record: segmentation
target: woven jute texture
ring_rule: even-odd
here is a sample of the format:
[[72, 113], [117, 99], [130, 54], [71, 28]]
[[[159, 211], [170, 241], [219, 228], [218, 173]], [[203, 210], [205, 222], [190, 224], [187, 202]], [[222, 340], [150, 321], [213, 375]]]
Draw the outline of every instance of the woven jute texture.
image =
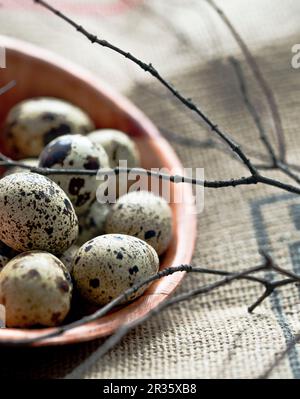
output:
[[[68, 374], [80, 378], [256, 378], [264, 373], [300, 329], [299, 289], [290, 287], [276, 292], [250, 316], [246, 308], [262, 293], [262, 287], [252, 282], [238, 281], [211, 293], [170, 308], [129, 333], [119, 344], [104, 357], [91, 362], [84, 363], [97, 350], [102, 340], [71, 347], [31, 350], [1, 350], [0, 370], [3, 378], [62, 378]], [[127, 2], [87, 0], [53, 1], [57, 5], [92, 31], [117, 43], [156, 65], [169, 80], [204, 109], [223, 128], [229, 132], [250, 151], [264, 152], [254, 124], [245, 107], [234, 70], [227, 57], [234, 55], [240, 62], [246, 77], [252, 99], [257, 105], [271, 138], [273, 127], [266, 101], [230, 34], [220, 19], [204, 1], [169, 1]], [[206, 190], [204, 211], [198, 216], [198, 236], [192, 264], [200, 266], [235, 271], [260, 263], [259, 249], [263, 248], [271, 252], [280, 266], [300, 273], [300, 201], [298, 197], [279, 190], [259, 185], [246, 187]], [[25, 39], [53, 50], [88, 68], [123, 92], [149, 116], [157, 126], [184, 136], [202, 141], [212, 135], [148, 76], [117, 55], [92, 46], [64, 23], [25, 1], [3, 0], [0, 18], [0, 32]], [[300, 71], [291, 67], [292, 46], [300, 41], [300, 4], [298, 0], [252, 0], [227, 0], [218, 2], [249, 46], [269, 84], [275, 93], [283, 123], [290, 162], [299, 163], [300, 141]], [[247, 172], [240, 163], [224, 150], [207, 148], [200, 145], [186, 145], [173, 140], [172, 144], [185, 167], [205, 169], [207, 179], [223, 179], [242, 176]], [[297, 344], [272, 372], [272, 378], [300, 378], [299, 348]], [[193, 289], [212, 280], [207, 275], [187, 276], [177, 293]], [[266, 172], [271, 176], [287, 181], [280, 173]]]

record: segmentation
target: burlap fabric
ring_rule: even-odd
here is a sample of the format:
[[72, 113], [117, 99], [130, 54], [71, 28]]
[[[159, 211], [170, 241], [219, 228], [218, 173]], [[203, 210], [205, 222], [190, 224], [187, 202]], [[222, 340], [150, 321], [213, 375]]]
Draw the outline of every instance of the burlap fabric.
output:
[[[274, 294], [252, 315], [247, 314], [247, 306], [257, 298], [263, 289], [254, 283], [238, 281], [210, 294], [170, 308], [133, 331], [103, 358], [74, 374], [83, 378], [257, 378], [272, 364], [277, 354], [284, 350], [300, 327], [299, 319], [300, 309], [298, 288], [283, 289]], [[236, 44], [219, 18], [203, 1], [148, 1], [144, 7], [140, 1], [125, 2], [92, 0], [51, 1], [95, 32], [133, 51], [139, 56], [152, 62], [185, 93], [204, 108], [217, 122], [245, 146], [263, 152], [254, 124], [243, 103], [237, 80], [228, 58], [232, 54], [242, 62], [253, 99], [258, 105], [268, 131], [272, 134], [272, 124], [266, 102], [241, 56]], [[282, 267], [300, 272], [300, 202], [297, 196], [263, 186], [205, 190], [205, 211], [198, 216], [198, 236], [193, 264], [233, 271], [257, 264], [260, 260], [258, 248], [269, 249]], [[109, 51], [94, 47], [63, 23], [27, 1], [3, 0], [0, 16], [0, 32], [41, 44], [87, 67], [131, 98], [158, 126], [191, 138], [203, 140], [211, 134], [202, 126], [197, 124], [181, 106], [173, 102], [162, 88], [135, 67]], [[218, 3], [226, 12], [254, 54], [267, 80], [275, 92], [283, 122], [290, 161], [299, 163], [300, 89], [300, 71], [291, 68], [291, 46], [300, 41], [300, 4], [298, 0], [252, 0], [223, 0]], [[62, 378], [81, 364], [98, 348], [101, 340], [78, 346], [35, 350], [1, 351], [1, 377], [36, 378]], [[240, 163], [222, 151], [172, 142], [185, 167], [204, 167], [207, 179], [243, 176], [246, 172]], [[270, 375], [275, 378], [300, 378], [299, 350], [297, 345]], [[186, 278], [178, 292], [188, 291], [211, 279], [200, 275]], [[284, 179], [281, 174], [271, 174]]]

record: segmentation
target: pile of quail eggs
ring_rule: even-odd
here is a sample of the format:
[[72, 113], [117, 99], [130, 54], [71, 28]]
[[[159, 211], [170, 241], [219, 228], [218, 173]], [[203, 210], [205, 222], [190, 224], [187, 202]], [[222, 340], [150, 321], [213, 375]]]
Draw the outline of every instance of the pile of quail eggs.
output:
[[[126, 160], [128, 167], [140, 167], [140, 157], [136, 144], [125, 133], [110, 129], [95, 130], [94, 123], [84, 111], [65, 101], [53, 98], [34, 98], [19, 103], [10, 110], [0, 134], [0, 150], [12, 158], [30, 166], [57, 170], [45, 176], [17, 167], [7, 169], [0, 180], [0, 304], [5, 306], [7, 327], [25, 327], [54, 326], [62, 324], [74, 306], [73, 296], [79, 297], [83, 303], [99, 306], [103, 306], [132, 286], [141, 282], [157, 272], [159, 268], [159, 257], [168, 249], [172, 236], [172, 216], [170, 206], [163, 198], [146, 191], [127, 192], [119, 197], [114, 204], [97, 202], [96, 193], [101, 182], [91, 175], [56, 173], [58, 169], [98, 170], [117, 167], [120, 161]], [[147, 287], [143, 287], [128, 299], [133, 300], [142, 294]]]

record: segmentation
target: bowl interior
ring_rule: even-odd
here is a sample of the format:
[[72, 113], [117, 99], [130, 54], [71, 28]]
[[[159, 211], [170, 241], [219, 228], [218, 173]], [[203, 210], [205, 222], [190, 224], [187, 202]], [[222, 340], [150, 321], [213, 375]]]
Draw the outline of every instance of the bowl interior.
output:
[[[61, 98], [79, 106], [88, 113], [93, 120], [97, 128], [114, 128], [122, 130], [131, 136], [137, 142], [141, 155], [143, 168], [166, 168], [171, 171], [182, 172], [182, 167], [173, 150], [143, 113], [138, 110], [134, 105], [122, 96], [116, 93], [102, 82], [84, 70], [52, 54], [28, 44], [4, 37], [0, 37], [0, 45], [6, 48], [6, 68], [0, 70], [0, 88], [14, 80], [16, 85], [0, 97], [0, 125], [11, 107], [15, 104], [25, 99], [40, 96], [47, 96]], [[177, 273], [158, 281], [151, 285], [144, 295], [132, 303], [117, 310], [97, 321], [70, 331], [58, 337], [48, 340], [39, 341], [35, 346], [64, 344], [85, 341], [110, 334], [125, 322], [131, 321], [141, 317], [171, 294], [183, 277], [184, 273]], [[192, 189], [186, 184], [170, 184], [171, 195], [185, 200], [180, 202], [171, 204], [173, 213], [174, 225], [174, 236], [170, 247], [161, 260], [161, 268], [182, 264], [189, 263], [192, 256], [196, 232], [195, 212], [192, 202]], [[21, 338], [30, 338], [50, 331], [51, 329], [7, 329], [0, 330], [0, 344], [12, 342]], [[152, 187], [152, 191], [158, 191], [157, 183], [156, 188]]]

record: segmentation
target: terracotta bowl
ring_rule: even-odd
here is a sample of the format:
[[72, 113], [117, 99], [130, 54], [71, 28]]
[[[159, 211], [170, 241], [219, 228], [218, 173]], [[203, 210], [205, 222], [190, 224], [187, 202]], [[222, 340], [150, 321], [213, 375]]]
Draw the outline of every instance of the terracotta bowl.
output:
[[[10, 108], [21, 100], [37, 96], [51, 96], [65, 99], [79, 106], [89, 114], [98, 128], [110, 127], [119, 129], [126, 132], [136, 140], [142, 156], [143, 167], [148, 168], [154, 167], [159, 168], [163, 167], [172, 170], [176, 169], [177, 173], [182, 171], [182, 166], [171, 147], [148, 118], [128, 100], [108, 87], [100, 80], [86, 71], [54, 55], [32, 45], [9, 38], [0, 36], [0, 46], [6, 48], [6, 69], [0, 69], [0, 88], [15, 79], [17, 85], [0, 97], [0, 122], [2, 122]], [[112, 334], [117, 328], [126, 323], [140, 318], [170, 296], [183, 278], [185, 273], [177, 273], [153, 283], [143, 296], [130, 304], [111, 313], [97, 321], [74, 329], [55, 338], [40, 341], [32, 346], [62, 345], [86, 341]], [[192, 191], [190, 186], [186, 184], [173, 184], [171, 188], [172, 195], [178, 194], [186, 196], [184, 202], [172, 204], [174, 223], [174, 235], [170, 248], [161, 260], [161, 268], [190, 263], [193, 251], [196, 234], [196, 221], [194, 209], [192, 203]], [[16, 340], [32, 338], [53, 331], [53, 329], [22, 329], [2, 328], [0, 332], [0, 344], [8, 345]]]

